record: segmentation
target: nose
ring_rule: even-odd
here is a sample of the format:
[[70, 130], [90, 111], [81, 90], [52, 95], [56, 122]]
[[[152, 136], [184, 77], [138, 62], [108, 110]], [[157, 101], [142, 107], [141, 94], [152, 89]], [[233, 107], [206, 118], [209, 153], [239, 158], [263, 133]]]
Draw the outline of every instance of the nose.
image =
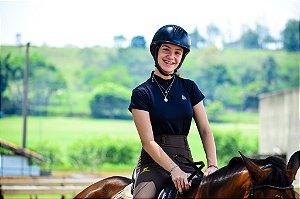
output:
[[168, 58], [174, 59], [175, 55], [175, 52], [171, 51], [169, 51], [167, 55]]

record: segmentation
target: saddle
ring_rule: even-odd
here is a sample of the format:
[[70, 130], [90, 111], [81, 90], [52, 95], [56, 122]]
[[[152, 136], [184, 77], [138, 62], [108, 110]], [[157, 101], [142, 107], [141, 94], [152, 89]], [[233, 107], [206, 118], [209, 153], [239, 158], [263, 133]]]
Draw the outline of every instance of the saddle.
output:
[[[187, 166], [191, 166], [196, 170], [188, 177], [188, 181], [197, 179], [198, 182], [202, 180], [204, 174], [203, 174], [202, 170], [205, 165], [203, 161], [195, 162], [190, 161], [190, 160], [183, 156], [176, 153], [175, 158], [175, 159], [182, 164], [189, 165]], [[132, 176], [132, 182], [114, 196], [111, 198], [116, 199], [129, 199], [133, 198], [134, 185], [136, 177], [136, 167], [133, 171]], [[171, 199], [178, 198], [178, 192], [175, 187], [172, 181], [170, 181], [170, 182], [160, 193], [158, 197], [158, 199]], [[178, 158], [182, 158], [186, 160], [188, 162], [183, 162]]]

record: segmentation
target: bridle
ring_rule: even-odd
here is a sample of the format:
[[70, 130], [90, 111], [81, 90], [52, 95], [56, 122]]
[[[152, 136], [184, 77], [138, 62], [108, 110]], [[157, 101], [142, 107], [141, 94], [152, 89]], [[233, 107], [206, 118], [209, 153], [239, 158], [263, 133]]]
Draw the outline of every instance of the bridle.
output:
[[[254, 193], [256, 190], [268, 188], [280, 190], [290, 190], [294, 189], [294, 186], [292, 184], [288, 186], [282, 187], [271, 185], [264, 184], [260, 185], [255, 185], [251, 184], [250, 191], [250, 195], [249, 193], [250, 197], [248, 198], [252, 198], [254, 197]], [[261, 170], [274, 166], [272, 164], [268, 164], [261, 168]]]
[[254, 192], [259, 189], [263, 189], [268, 188], [280, 190], [290, 190], [295, 188], [293, 187], [295, 186], [291, 185], [284, 187], [282, 187], [270, 185], [255, 185], [257, 186], [251, 185], [250, 190], [250, 198], [253, 198], [254, 196]]

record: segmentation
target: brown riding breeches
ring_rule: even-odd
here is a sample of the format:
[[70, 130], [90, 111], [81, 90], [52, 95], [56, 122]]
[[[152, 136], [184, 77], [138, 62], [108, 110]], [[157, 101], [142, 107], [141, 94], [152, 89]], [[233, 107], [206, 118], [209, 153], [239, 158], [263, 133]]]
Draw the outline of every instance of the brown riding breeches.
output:
[[[161, 190], [167, 186], [171, 181], [170, 173], [157, 164], [150, 156], [146, 151], [142, 149], [138, 162], [137, 167], [137, 177], [135, 183], [133, 197], [136, 198], [157, 198]], [[169, 156], [181, 169], [187, 173], [191, 173], [195, 170], [190, 166], [188, 166], [180, 163], [173, 157], [177, 154], [183, 155], [185, 157], [193, 161], [190, 149], [187, 141], [187, 137], [182, 135], [159, 135], [154, 137], [155, 140]]]

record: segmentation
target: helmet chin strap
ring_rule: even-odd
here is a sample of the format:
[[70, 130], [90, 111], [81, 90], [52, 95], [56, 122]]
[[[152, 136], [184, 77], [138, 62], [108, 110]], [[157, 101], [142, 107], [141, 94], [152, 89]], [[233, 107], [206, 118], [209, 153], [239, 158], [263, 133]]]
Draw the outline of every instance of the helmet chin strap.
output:
[[160, 73], [164, 76], [169, 76], [173, 77], [176, 73], [177, 69], [176, 68], [172, 74], [170, 74], [166, 73], [158, 64], [155, 64], [156, 67]]

